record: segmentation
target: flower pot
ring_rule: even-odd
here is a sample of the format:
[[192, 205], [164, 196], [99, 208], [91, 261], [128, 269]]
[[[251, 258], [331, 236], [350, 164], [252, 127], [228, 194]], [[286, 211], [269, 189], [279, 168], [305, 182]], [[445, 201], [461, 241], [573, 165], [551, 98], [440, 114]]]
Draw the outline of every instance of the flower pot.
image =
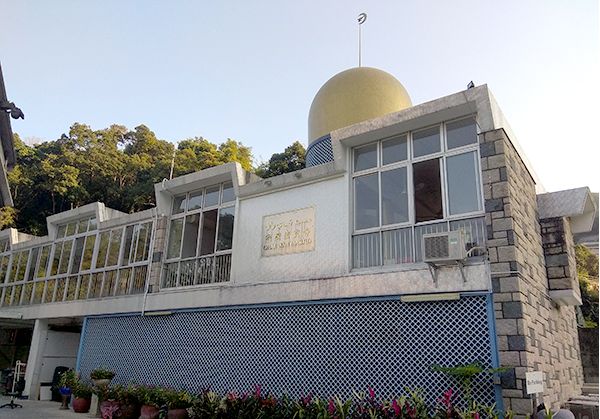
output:
[[138, 419], [140, 415], [140, 409], [138, 405], [132, 404], [121, 404], [120, 406], [119, 417], [121, 419]]
[[112, 379], [92, 379], [93, 384], [98, 387], [106, 387], [110, 384], [111, 380]]
[[155, 406], [147, 405], [143, 405], [141, 408], [140, 415], [139, 419], [158, 419], [159, 415], [159, 409]]
[[176, 409], [169, 409], [167, 413], [167, 418], [170, 419], [188, 419], [189, 417], [187, 411], [187, 409], [183, 408], [180, 408]]
[[64, 393], [62, 387], [60, 391], [61, 393], [62, 403], [60, 407], [60, 410], [68, 410], [69, 408], [70, 390], [69, 388], [69, 393], [67, 394]]
[[86, 413], [89, 411], [91, 404], [91, 400], [89, 399], [76, 397], [72, 402], [72, 407], [75, 413]]
[[108, 400], [100, 402], [100, 407], [101, 417], [104, 419], [112, 419], [117, 418], [119, 413], [120, 407], [118, 402], [113, 400]]

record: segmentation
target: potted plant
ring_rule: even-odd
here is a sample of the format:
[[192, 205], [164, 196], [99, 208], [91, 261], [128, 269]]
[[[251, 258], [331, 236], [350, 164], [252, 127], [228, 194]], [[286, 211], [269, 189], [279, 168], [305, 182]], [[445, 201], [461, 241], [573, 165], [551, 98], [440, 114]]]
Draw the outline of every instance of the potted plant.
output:
[[159, 419], [159, 408], [164, 405], [165, 399], [164, 390], [158, 387], [152, 386], [138, 386], [137, 393], [138, 399], [142, 405], [140, 413], [140, 419]]
[[99, 385], [101, 386], [95, 386], [94, 391], [97, 395], [99, 400], [99, 408], [101, 415], [102, 419], [111, 419], [119, 414], [120, 406], [118, 400], [118, 386]]
[[140, 412], [138, 394], [138, 386], [131, 384], [125, 386], [119, 385], [115, 386], [116, 398], [120, 405], [119, 416], [122, 419], [138, 419]]
[[78, 380], [72, 391], [73, 396], [72, 405], [73, 410], [77, 413], [86, 413], [89, 411], [91, 403], [92, 389], [90, 386]]
[[91, 371], [90, 376], [95, 386], [108, 386], [113, 378], [114, 378], [115, 374], [114, 372], [104, 367], [100, 367]]
[[167, 415], [168, 419], [188, 419], [187, 409], [191, 406], [193, 402], [193, 398], [188, 392], [183, 390], [167, 389], [165, 392], [165, 401], [167, 405], [168, 409]]
[[78, 380], [77, 376], [74, 370], [70, 369], [61, 374], [58, 382], [59, 388], [60, 393], [62, 398], [62, 404], [60, 408], [61, 410], [65, 410], [69, 409], [68, 403], [73, 389], [76, 384]]

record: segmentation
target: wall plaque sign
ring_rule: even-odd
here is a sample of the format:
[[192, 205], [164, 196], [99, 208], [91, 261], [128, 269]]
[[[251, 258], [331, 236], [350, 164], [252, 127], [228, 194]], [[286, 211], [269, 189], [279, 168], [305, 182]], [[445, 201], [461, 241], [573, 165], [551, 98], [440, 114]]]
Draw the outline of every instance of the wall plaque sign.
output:
[[542, 393], [544, 390], [544, 377], [543, 372], [539, 371], [532, 372], [526, 372], [526, 388], [527, 394], [533, 394]]
[[269, 256], [282, 255], [313, 251], [315, 244], [315, 211], [313, 207], [310, 207], [277, 214], [263, 216], [262, 235], [262, 256]]

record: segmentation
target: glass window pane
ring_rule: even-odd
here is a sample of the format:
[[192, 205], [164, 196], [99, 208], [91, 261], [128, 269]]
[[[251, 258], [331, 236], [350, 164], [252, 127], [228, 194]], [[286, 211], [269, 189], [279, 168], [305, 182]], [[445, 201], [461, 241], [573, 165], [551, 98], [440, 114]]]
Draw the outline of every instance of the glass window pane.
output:
[[59, 242], [54, 245], [54, 250], [51, 269], [51, 275], [53, 276], [57, 274], [58, 272], [58, 266], [59, 266], [63, 243]]
[[393, 170], [385, 171], [381, 173], [382, 204], [382, 224], [385, 225], [406, 222], [409, 220], [408, 211], [407, 168], [405, 167]]
[[0, 284], [5, 282], [8, 265], [10, 257], [9, 255], [5, 255], [1, 257], [0, 262]]
[[378, 173], [372, 174], [355, 178], [355, 229], [357, 230], [379, 226], [379, 198]]
[[413, 133], [413, 156], [416, 157], [424, 156], [430, 154], [435, 153], [440, 151], [440, 130], [439, 126], [434, 127], [419, 131]]
[[226, 208], [221, 208], [219, 212], [219, 221], [217, 247], [218, 251], [224, 250], [228, 250], [232, 248], [232, 243], [235, 211], [235, 207], [230, 207]]
[[27, 265], [29, 253], [29, 250], [20, 252], [19, 251], [20, 254], [18, 268], [17, 274], [14, 280], [15, 281], [21, 281], [25, 279], [25, 276]]
[[181, 257], [184, 258], [196, 256], [197, 242], [200, 220], [200, 212], [195, 214], [186, 216], [185, 218], [185, 222], [183, 240], [182, 253]]
[[87, 232], [88, 222], [89, 219], [87, 217], [86, 219], [80, 220], [77, 225], [77, 232], [78, 234]]
[[202, 207], [202, 199], [203, 195], [201, 190], [196, 192], [190, 193], [188, 204], [188, 211], [194, 210]]
[[146, 260], [148, 257], [149, 248], [151, 233], [151, 223], [145, 223], [140, 225], [139, 229], [139, 237], [136, 250], [135, 257], [135, 261], [137, 262]]
[[109, 230], [104, 232], [100, 233], [100, 240], [97, 259], [96, 263], [96, 267], [101, 268], [105, 266], [106, 262], [106, 256], [108, 252], [108, 247], [110, 235]]
[[414, 201], [415, 209], [415, 221], [416, 223], [443, 218], [442, 197], [440, 175], [439, 159], [435, 159], [413, 164]]
[[68, 240], [63, 243], [63, 250], [61, 256], [60, 262], [59, 269], [58, 273], [61, 274], [67, 273], [69, 261], [70, 259], [73, 242], [72, 240]]
[[405, 229], [390, 230], [382, 232], [382, 239], [383, 265], [391, 265], [414, 262], [413, 253], [412, 228], [403, 228]]
[[218, 186], [213, 186], [215, 187], [210, 187], [206, 189], [205, 201], [204, 202], [204, 207], [207, 207], [217, 205], [219, 202], [220, 187]]
[[46, 277], [47, 273], [47, 267], [49, 258], [50, 246], [44, 246], [42, 248], [38, 263], [36, 278], [42, 278]]
[[40, 249], [41, 248], [35, 248], [31, 250], [31, 251], [29, 259], [29, 269], [27, 275], [27, 280], [30, 281], [34, 279], [35, 270], [39, 253]]
[[203, 213], [201, 240], [201, 249], [200, 254], [205, 255], [214, 253], [215, 235], [216, 231], [217, 215], [217, 210], [211, 210]]
[[353, 268], [363, 268], [381, 265], [380, 238], [380, 232], [353, 236]]
[[235, 196], [234, 189], [232, 183], [225, 183], [223, 184], [223, 188], [222, 203], [224, 203], [231, 202], [235, 200]]
[[135, 245], [139, 232], [139, 225], [132, 225], [126, 227], [125, 232], [125, 242], [120, 264], [123, 266], [128, 265], [133, 259], [134, 255], [132, 253], [132, 243], [134, 243], [133, 248], [133, 252], [135, 252]]
[[376, 167], [377, 165], [377, 143], [366, 146], [354, 149], [354, 172], [358, 171]]
[[451, 149], [470, 144], [474, 144], [477, 143], [477, 129], [474, 117], [465, 119], [446, 124], [447, 142], [448, 149]]
[[97, 221], [95, 217], [91, 217], [89, 221], [89, 226], [88, 231], [91, 231], [96, 229], [97, 227]]
[[113, 266], [117, 264], [119, 259], [119, 253], [121, 245], [122, 232], [122, 228], [118, 228], [111, 230], [110, 240], [109, 244], [109, 248], [107, 258], [106, 266]]
[[70, 272], [73, 273], [78, 273], [80, 268], [81, 260], [83, 252], [85, 239], [84, 237], [80, 237], [75, 240], [75, 248], [73, 256], [73, 259]]
[[94, 247], [96, 239], [96, 234], [92, 235], [88, 235], [85, 239], [85, 242], [81, 266], [81, 270], [89, 270], [92, 265], [92, 260]]
[[382, 142], [382, 157], [384, 165], [388, 164], [407, 160], [408, 155], [407, 150], [407, 137], [408, 136], [404, 135], [399, 137], [388, 140]]
[[66, 228], [66, 236], [70, 236], [74, 234], [75, 234], [76, 230], [77, 223], [76, 222], [72, 222], [68, 224]]
[[184, 212], [186, 204], [186, 196], [184, 195], [182, 196], [174, 197], [173, 202], [172, 214], [176, 214]]
[[179, 257], [180, 253], [180, 246], [182, 238], [183, 222], [183, 218], [178, 218], [180, 219], [171, 220], [171, 223], [169, 233], [169, 239], [167, 253], [167, 258], [169, 259]]
[[65, 235], [66, 229], [66, 225], [62, 225], [58, 227], [57, 236], [57, 238], [63, 238]]
[[475, 152], [471, 152], [449, 157], [446, 160], [447, 166], [448, 198], [449, 200], [449, 211], [451, 215], [473, 212], [481, 209], [481, 196], [479, 182], [479, 171], [477, 161], [477, 156]]

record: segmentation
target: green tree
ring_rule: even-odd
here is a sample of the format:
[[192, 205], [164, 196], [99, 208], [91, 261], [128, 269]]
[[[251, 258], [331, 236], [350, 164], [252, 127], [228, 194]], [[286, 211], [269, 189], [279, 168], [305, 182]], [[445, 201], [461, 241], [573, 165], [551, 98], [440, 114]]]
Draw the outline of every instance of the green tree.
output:
[[252, 170], [252, 157], [251, 148], [245, 146], [240, 142], [230, 139], [228, 139], [218, 147], [220, 163], [238, 162], [245, 170], [250, 171]]
[[599, 291], [598, 272], [599, 260], [597, 256], [591, 252], [586, 246], [578, 244], [576, 247], [576, 252], [577, 272], [580, 288], [582, 300], [582, 304], [581, 308], [585, 321], [586, 327], [597, 327], [599, 322]]
[[275, 176], [299, 170], [305, 168], [305, 163], [306, 151], [303, 145], [298, 141], [296, 141], [286, 148], [283, 153], [276, 153], [272, 155], [268, 162], [262, 165], [256, 170], [256, 174], [264, 178]]

